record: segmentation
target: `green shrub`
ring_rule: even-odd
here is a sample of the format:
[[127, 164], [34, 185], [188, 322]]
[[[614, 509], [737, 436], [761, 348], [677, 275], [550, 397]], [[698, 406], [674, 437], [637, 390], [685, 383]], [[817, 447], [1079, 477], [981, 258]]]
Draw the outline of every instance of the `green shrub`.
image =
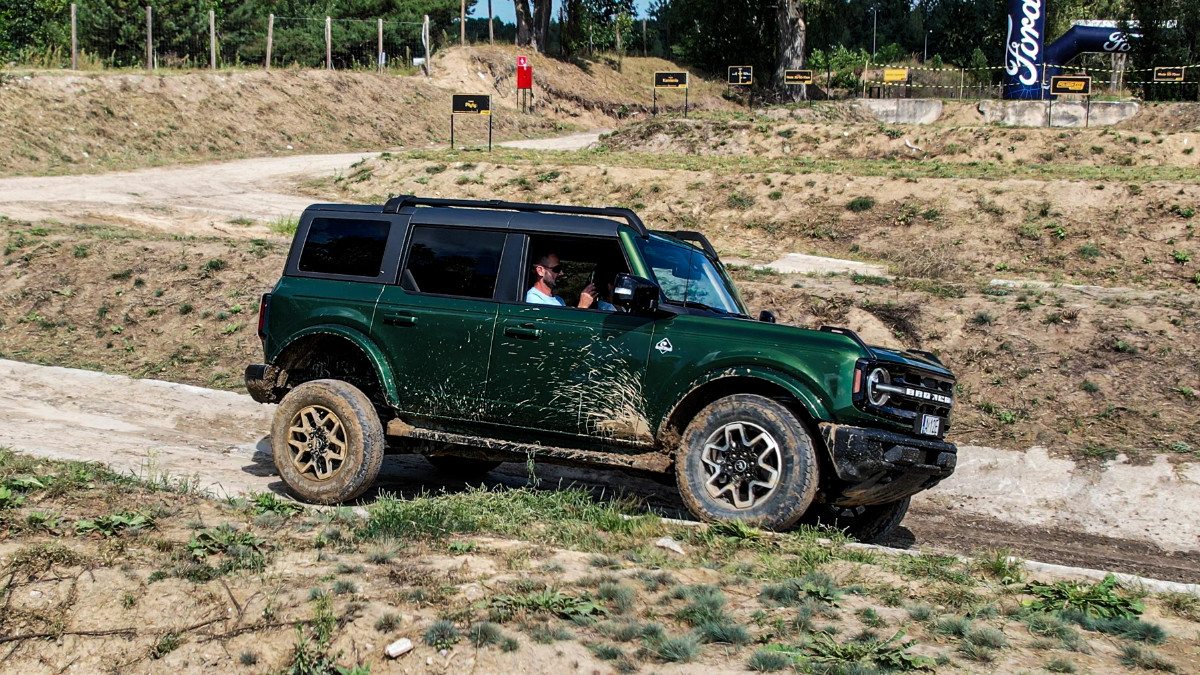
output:
[[861, 196], [853, 199], [848, 203], [846, 208], [851, 211], [857, 213], [864, 212], [871, 209], [875, 206], [875, 198], [868, 196]]

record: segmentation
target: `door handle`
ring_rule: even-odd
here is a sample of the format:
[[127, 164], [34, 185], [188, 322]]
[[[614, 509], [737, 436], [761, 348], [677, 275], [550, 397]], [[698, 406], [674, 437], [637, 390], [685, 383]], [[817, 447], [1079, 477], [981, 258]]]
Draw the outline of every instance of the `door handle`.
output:
[[541, 337], [543, 333], [542, 329], [537, 328], [532, 324], [525, 324], [518, 326], [506, 326], [504, 332], [506, 336], [513, 337], [531, 339], [537, 339]]
[[400, 326], [415, 326], [418, 322], [418, 317], [409, 313], [397, 312], [384, 314], [383, 323], [387, 325]]

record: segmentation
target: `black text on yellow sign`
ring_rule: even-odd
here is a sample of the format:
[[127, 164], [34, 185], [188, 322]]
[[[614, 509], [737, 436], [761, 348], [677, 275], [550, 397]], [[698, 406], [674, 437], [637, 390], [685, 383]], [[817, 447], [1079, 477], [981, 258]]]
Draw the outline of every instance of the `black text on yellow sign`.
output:
[[654, 75], [654, 88], [688, 88], [688, 72], [656, 72]]
[[452, 99], [452, 114], [469, 114], [490, 115], [490, 95], [453, 94]]
[[812, 84], [813, 80], [813, 70], [790, 70], [785, 70], [784, 77], [784, 83], [787, 85], [805, 85]]
[[1092, 78], [1089, 76], [1054, 76], [1051, 78], [1050, 91], [1051, 95], [1091, 95]]
[[888, 68], [884, 70], [884, 83], [898, 83], [907, 82], [909, 78], [909, 73], [908, 69], [900, 68]]
[[753, 66], [729, 66], [727, 83], [731, 85], [738, 85], [747, 86], [753, 84]]
[[1183, 67], [1154, 67], [1153, 80], [1156, 82], [1181, 82], [1185, 80], [1186, 69]]

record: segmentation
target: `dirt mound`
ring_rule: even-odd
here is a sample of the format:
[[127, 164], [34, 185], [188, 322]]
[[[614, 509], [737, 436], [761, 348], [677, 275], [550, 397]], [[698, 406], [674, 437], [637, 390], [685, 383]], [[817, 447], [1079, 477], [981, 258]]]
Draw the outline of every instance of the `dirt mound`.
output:
[[[952, 164], [994, 163], [1000, 166], [1052, 164], [1072, 164], [1097, 167], [1162, 166], [1195, 168], [1200, 165], [1200, 155], [1192, 154], [1199, 139], [1195, 132], [1157, 132], [1146, 134], [1102, 128], [1074, 130], [983, 126], [896, 126], [862, 120], [809, 122], [802, 115], [797, 122], [790, 116], [772, 115], [740, 119], [658, 119], [631, 123], [605, 139], [604, 148], [618, 152], [644, 152], [720, 156], [806, 157], [814, 159], [848, 159], [908, 162], [936, 161]], [[836, 117], [847, 109], [821, 106], [810, 109], [826, 111]]]
[[[656, 71], [678, 71], [687, 69], [663, 59], [628, 56], [619, 62], [614, 58], [578, 59], [569, 62], [546, 57], [526, 48], [496, 45], [446, 49], [435, 56], [432, 80], [437, 86], [462, 92], [475, 91], [490, 87], [498, 98], [516, 105], [515, 61], [518, 55], [527, 55], [534, 74], [534, 109], [545, 114], [583, 119], [596, 125], [612, 125], [615, 119], [652, 111], [653, 76]], [[737, 106], [721, 97], [725, 84], [692, 74], [689, 80], [689, 104], [695, 110], [730, 110]], [[683, 92], [660, 92], [659, 100], [660, 110], [683, 110]]]
[[[450, 99], [453, 93], [492, 93], [495, 140], [545, 135], [566, 128], [609, 127], [617, 122], [612, 116], [626, 116], [650, 108], [653, 71], [680, 68], [662, 59], [625, 58], [620, 69], [604, 60], [568, 63], [533, 55], [536, 88], [533, 115], [518, 112], [514, 80], [516, 47], [448, 48], [434, 57], [433, 78], [319, 70], [234, 71], [139, 74], [68, 74], [56, 70], [0, 75], [0, 174], [74, 173], [255, 156], [421, 147], [448, 142]], [[692, 105], [715, 110], [731, 106], [720, 98], [721, 84], [693, 78]], [[458, 120], [462, 126], [486, 128], [479, 120]]]

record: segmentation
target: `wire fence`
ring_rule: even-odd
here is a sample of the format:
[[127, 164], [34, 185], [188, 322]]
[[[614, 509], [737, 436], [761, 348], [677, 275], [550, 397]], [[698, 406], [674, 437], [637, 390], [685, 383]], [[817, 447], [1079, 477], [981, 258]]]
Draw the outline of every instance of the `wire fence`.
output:
[[[862, 71], [859, 94], [866, 98], [937, 98], [998, 99], [1003, 97], [1002, 66], [974, 68], [928, 67], [901, 65], [870, 66]], [[1076, 65], [1058, 66], [1060, 76], [1091, 76], [1091, 96], [1116, 99], [1129, 98], [1139, 94], [1146, 99], [1158, 99], [1168, 92], [1177, 94], [1168, 98], [1180, 99], [1186, 95], [1200, 101], [1200, 64], [1140, 69], [1118, 67], [1110, 68]], [[817, 73], [815, 83], [821, 85], [836, 74]], [[1169, 70], [1176, 79], [1155, 79]]]
[[306, 67], [357, 70], [409, 69], [423, 61], [431, 51], [429, 21], [417, 22], [309, 17], [253, 16], [236, 13], [220, 15], [197, 4], [189, 8], [173, 8], [170, 13], [156, 11], [153, 6], [113, 8], [110, 3], [81, 3], [74, 5], [72, 42], [49, 50], [46, 54], [28, 55], [25, 60], [32, 66], [89, 69], [114, 68]]

